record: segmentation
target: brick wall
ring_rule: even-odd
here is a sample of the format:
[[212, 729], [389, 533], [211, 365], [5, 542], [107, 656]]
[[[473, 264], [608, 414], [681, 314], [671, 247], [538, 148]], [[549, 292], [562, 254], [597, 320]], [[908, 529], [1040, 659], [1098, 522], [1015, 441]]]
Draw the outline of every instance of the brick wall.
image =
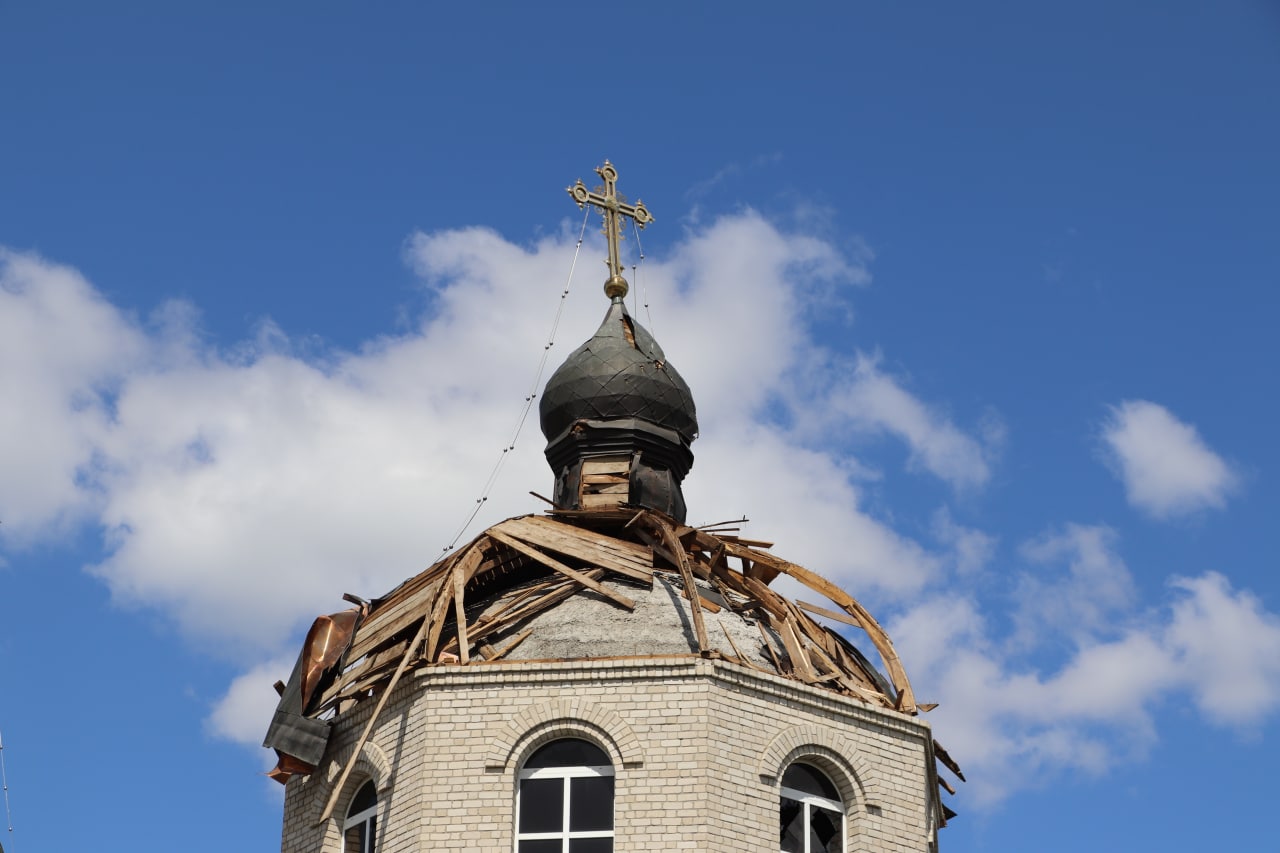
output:
[[777, 853], [778, 777], [798, 757], [823, 769], [840, 790], [846, 809], [849, 851], [929, 851], [930, 737], [924, 722], [729, 663], [691, 657], [434, 667], [405, 678], [387, 704], [329, 821], [317, 824], [323, 805], [375, 703], [364, 702], [337, 720], [324, 765], [310, 777], [295, 777], [287, 786], [282, 850], [287, 853], [341, 850], [340, 825], [350, 798], [365, 780], [374, 779], [379, 788], [381, 852], [449, 850], [512, 852], [516, 772], [538, 746], [559, 736], [585, 737], [607, 750], [615, 769], [615, 851], [690, 850]]

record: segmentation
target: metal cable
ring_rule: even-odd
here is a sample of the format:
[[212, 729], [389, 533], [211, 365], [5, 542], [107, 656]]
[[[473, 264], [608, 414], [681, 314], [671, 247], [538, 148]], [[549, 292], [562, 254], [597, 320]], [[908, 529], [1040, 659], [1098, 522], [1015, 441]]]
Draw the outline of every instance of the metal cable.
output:
[[591, 211], [590, 205], [584, 208], [584, 218], [570, 268], [551, 328], [534, 376], [530, 392], [526, 396], [511, 439], [503, 448], [490, 473], [471, 511], [450, 542], [442, 549], [442, 553], [452, 550], [474, 521], [488, 499], [509, 454], [513, 451], [535, 401], [563, 313], [583, 241], [588, 218]]
[[6, 816], [6, 825], [10, 840], [9, 851], [12, 853], [14, 849], [13, 838], [14, 829], [12, 823], [11, 812], [9, 798], [9, 789], [7, 783], [7, 775], [5, 771], [4, 758], [3, 749], [4, 751], [3, 738], [2, 733], [0, 733], [0, 784], [3, 788], [3, 793]]
[[[648, 330], [651, 336], [656, 336], [650, 312], [650, 307], [647, 294], [647, 279], [644, 286], [644, 304], [645, 314]], [[645, 257], [640, 239], [640, 232], [633, 217], [631, 221], [638, 251], [639, 257], [639, 262], [642, 266]], [[637, 290], [641, 290], [637, 265], [633, 264], [633, 276], [636, 280]]]

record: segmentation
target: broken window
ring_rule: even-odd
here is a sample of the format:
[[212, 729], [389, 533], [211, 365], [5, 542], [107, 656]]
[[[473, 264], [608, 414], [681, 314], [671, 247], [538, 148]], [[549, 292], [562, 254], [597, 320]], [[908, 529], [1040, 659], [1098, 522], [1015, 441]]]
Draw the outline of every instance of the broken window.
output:
[[516, 830], [517, 853], [613, 853], [613, 828], [614, 770], [605, 751], [585, 740], [573, 738], [553, 741], [538, 749], [525, 764], [518, 776]]
[[845, 811], [838, 792], [833, 783], [817, 768], [807, 764], [797, 763], [791, 765], [783, 775], [780, 793], [780, 853], [843, 853]]
[[377, 805], [376, 787], [371, 780], [361, 786], [355, 795], [348, 809], [348, 814], [343, 824], [344, 853], [376, 853]]

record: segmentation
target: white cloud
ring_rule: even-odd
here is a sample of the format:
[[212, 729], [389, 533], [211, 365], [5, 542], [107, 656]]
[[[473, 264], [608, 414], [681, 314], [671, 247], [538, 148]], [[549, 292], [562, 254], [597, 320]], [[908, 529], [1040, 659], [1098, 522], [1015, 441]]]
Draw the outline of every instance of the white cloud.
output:
[[1129, 504], [1158, 520], [1185, 515], [1207, 508], [1221, 508], [1238, 483], [1238, 477], [1231, 467], [1203, 441], [1195, 427], [1179, 420], [1163, 406], [1144, 400], [1127, 400], [1110, 409], [1110, 415], [1103, 428], [1103, 437], [1109, 456], [1124, 483]]
[[[1135, 597], [1132, 578], [1124, 563], [1115, 552], [1116, 534], [1107, 527], [1069, 524], [1062, 530], [1046, 534], [1022, 546], [1021, 553], [1036, 569], [1020, 576], [1016, 587], [1017, 607], [1016, 616], [1021, 640], [1033, 640], [1050, 632], [1071, 636], [1078, 641], [1096, 634], [1117, 613], [1129, 609]], [[1067, 564], [1065, 574], [1058, 571], [1063, 561]]]
[[[108, 303], [80, 275], [26, 254], [4, 254], [0, 346], [7, 361], [31, 368], [2, 372], [20, 440], [0, 446], [0, 537], [10, 547], [51, 535], [60, 518], [90, 518], [105, 531], [104, 555], [92, 568], [120, 603], [158, 609], [203, 648], [253, 668], [234, 684], [209, 721], [214, 731], [239, 740], [258, 736], [271, 695], [245, 698], [285, 674], [294, 636], [317, 615], [338, 608], [343, 591], [376, 596], [433, 561], [461, 524], [511, 434], [550, 328], [577, 236], [566, 231], [520, 247], [483, 228], [417, 234], [407, 242], [406, 257], [432, 291], [431, 310], [402, 333], [373, 340], [354, 352], [297, 345], [267, 320], [250, 339], [221, 350], [208, 344], [192, 306], [167, 305], [145, 326]], [[790, 556], [868, 595], [894, 599], [917, 591], [939, 571], [942, 559], [865, 510], [858, 464], [823, 442], [796, 442], [814, 399], [795, 395], [809, 366], [833, 361], [807, 338], [807, 304], [868, 279], [866, 269], [820, 239], [785, 232], [749, 211], [689, 232], [662, 263], [648, 263], [642, 274], [656, 299], [651, 325], [695, 391], [703, 428], [687, 490], [693, 515], [709, 521], [745, 513]], [[502, 480], [468, 535], [505, 516], [542, 508], [526, 491], [550, 488], [535, 412], [506, 463]], [[598, 266], [584, 262], [602, 252], [588, 244], [549, 359], [548, 372], [595, 329], [606, 308]], [[752, 345], [728, 347], [711, 326]], [[810, 535], [815, 522], [829, 535]]]
[[955, 522], [949, 509], [944, 506], [935, 511], [931, 525], [933, 536], [951, 552], [951, 561], [955, 571], [961, 575], [970, 575], [986, 567], [994, 556], [998, 543], [996, 537], [977, 529], [965, 527]]
[[291, 657], [279, 657], [256, 666], [233, 680], [224, 696], [215, 704], [206, 721], [207, 729], [217, 737], [254, 747], [260, 746], [275, 709], [278, 697], [273, 687], [277, 680], [286, 680], [294, 662]]
[[[935, 731], [967, 772], [966, 801], [989, 807], [1019, 788], [1040, 786], [1065, 772], [1101, 773], [1117, 763], [1140, 758], [1156, 741], [1156, 708], [1178, 696], [1190, 701], [1212, 722], [1246, 733], [1280, 705], [1280, 620], [1247, 591], [1236, 590], [1218, 573], [1170, 580], [1171, 597], [1155, 610], [1136, 607], [1127, 569], [1114, 551], [1115, 535], [1105, 529], [1071, 525], [1027, 544], [1021, 552], [1040, 569], [1066, 562], [1065, 575], [1019, 591], [1015, 631], [1034, 630], [1034, 643], [1008, 642], [971, 593], [956, 590], [936, 595], [909, 608], [888, 626], [922, 702], [938, 697], [943, 704], [930, 715]], [[1066, 654], [1032, 654], [1032, 647], [1067, 648]]]
[[910, 465], [927, 471], [958, 489], [972, 489], [985, 485], [991, 477], [990, 461], [996, 454], [1003, 432], [988, 419], [983, 425], [983, 442], [957, 428], [944, 414], [920, 400], [880, 368], [879, 357], [860, 354], [853, 366], [830, 391], [830, 411], [840, 414], [854, 429], [886, 432], [904, 441], [910, 450]]
[[96, 444], [111, 420], [110, 398], [125, 372], [135, 367], [146, 348], [145, 336], [131, 319], [103, 299], [77, 272], [34, 256], [0, 249], [0, 401], [0, 434], [5, 437], [0, 453], [0, 536], [19, 543], [54, 534], [56, 527], [90, 512], [98, 496], [84, 484], [95, 464]]
[[1177, 657], [1193, 690], [1196, 703], [1209, 717], [1222, 724], [1240, 728], [1251, 728], [1280, 706], [1280, 618], [1264, 609], [1258, 599], [1248, 592], [1233, 590], [1229, 581], [1219, 573], [1211, 572], [1197, 578], [1178, 578], [1173, 585], [1182, 594], [1174, 606], [1172, 620], [1165, 634], [1165, 642]]

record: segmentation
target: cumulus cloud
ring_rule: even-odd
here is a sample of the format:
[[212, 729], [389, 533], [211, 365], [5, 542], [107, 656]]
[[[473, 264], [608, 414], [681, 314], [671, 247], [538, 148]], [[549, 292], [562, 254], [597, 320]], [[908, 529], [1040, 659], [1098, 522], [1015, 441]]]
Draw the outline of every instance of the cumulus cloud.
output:
[[1164, 519], [1185, 515], [1209, 508], [1221, 508], [1239, 480], [1232, 467], [1205, 443], [1194, 426], [1181, 421], [1166, 408], [1145, 400], [1127, 400], [1111, 408], [1102, 435], [1108, 458], [1123, 481], [1130, 504], [1153, 518]]
[[5, 538], [25, 542], [56, 533], [58, 528], [92, 510], [98, 495], [85, 485], [97, 462], [96, 447], [111, 419], [111, 399], [126, 373], [138, 366], [148, 343], [136, 322], [107, 302], [78, 272], [31, 255], [0, 249], [0, 398], [0, 434], [5, 438], [0, 453], [0, 517]]
[[215, 705], [206, 721], [207, 731], [220, 738], [248, 745], [260, 745], [277, 703], [277, 695], [272, 685], [278, 680], [286, 679], [294, 663], [293, 658], [279, 657], [255, 666], [234, 679], [223, 696]]
[[853, 365], [830, 390], [829, 411], [844, 419], [850, 427], [864, 431], [885, 432], [903, 441], [910, 450], [910, 464], [939, 478], [958, 489], [973, 489], [985, 485], [991, 477], [990, 463], [998, 451], [1002, 431], [989, 421], [984, 424], [979, 438], [964, 432], [939, 410], [927, 404], [904, 388], [902, 384], [882, 370], [879, 357], [860, 354]]
[[934, 538], [950, 552], [950, 561], [955, 571], [962, 576], [974, 574], [987, 566], [994, 556], [998, 543], [997, 538], [983, 531], [958, 524], [947, 507], [940, 507], [933, 515], [931, 526]]
[[1024, 545], [1021, 552], [1040, 577], [1052, 565], [1059, 574], [1018, 592], [1013, 632], [1034, 624], [1040, 645], [1057, 643], [1069, 649], [1065, 655], [1045, 655], [1011, 639], [972, 593], [954, 589], [911, 606], [889, 625], [921, 700], [938, 695], [943, 703], [931, 716], [935, 731], [962, 764], [970, 781], [965, 793], [978, 805], [991, 806], [1021, 787], [1039, 785], [1064, 772], [1101, 773], [1119, 762], [1140, 758], [1157, 738], [1153, 710], [1179, 696], [1199, 708], [1212, 723], [1247, 732], [1280, 705], [1280, 618], [1266, 611], [1255, 597], [1215, 573], [1170, 579], [1168, 597], [1154, 609], [1136, 606], [1127, 568], [1115, 551], [1116, 536], [1107, 529], [1069, 525]]
[[1053, 531], [1023, 545], [1020, 553], [1034, 569], [1021, 575], [1016, 586], [1017, 607], [1015, 612], [1021, 640], [1033, 642], [1054, 635], [1067, 635], [1079, 641], [1095, 635], [1118, 613], [1129, 609], [1136, 595], [1129, 570], [1114, 550], [1117, 538], [1114, 531], [1106, 527], [1069, 524], [1059, 531]]
[[[5, 360], [31, 369], [2, 372], [14, 441], [0, 447], [0, 541], [13, 548], [50, 536], [65, 519], [88, 519], [103, 530], [103, 556], [91, 568], [121, 604], [157, 609], [204, 648], [250, 668], [215, 709], [209, 725], [222, 736], [256, 741], [271, 692], [250, 702], [248, 693], [283, 676], [296, 634], [317, 614], [339, 608], [342, 591], [375, 596], [434, 561], [470, 512], [496, 459], [505, 460], [503, 475], [468, 535], [505, 516], [542, 509], [526, 490], [550, 487], [534, 415], [509, 453], [516, 421], [547, 343], [576, 240], [568, 230], [519, 246], [486, 229], [466, 228], [412, 236], [405, 255], [430, 293], [429, 309], [401, 330], [348, 351], [298, 344], [266, 320], [245, 340], [225, 348], [209, 344], [192, 305], [168, 304], [143, 323], [110, 304], [79, 273], [27, 254], [6, 253], [0, 271], [0, 342]], [[817, 395], [838, 382], [814, 382], [810, 367], [835, 361], [809, 339], [807, 305], [869, 279], [862, 255], [850, 258], [825, 241], [785, 231], [749, 210], [691, 231], [666, 257], [642, 270], [649, 289], [666, 295], [638, 319], [651, 326], [696, 392], [703, 428], [687, 490], [693, 513], [706, 521], [746, 514], [790, 555], [867, 595], [893, 600], [920, 590], [941, 568], [943, 558], [867, 510], [860, 485], [866, 473], [839, 448], [804, 438], [806, 418], [819, 417], [826, 398], [797, 396], [794, 389], [809, 382]], [[549, 370], [594, 330], [606, 308], [598, 279], [582, 263], [549, 354]], [[706, 332], [708, 322], [752, 346], [730, 346]], [[830, 535], [812, 537], [815, 522]]]

